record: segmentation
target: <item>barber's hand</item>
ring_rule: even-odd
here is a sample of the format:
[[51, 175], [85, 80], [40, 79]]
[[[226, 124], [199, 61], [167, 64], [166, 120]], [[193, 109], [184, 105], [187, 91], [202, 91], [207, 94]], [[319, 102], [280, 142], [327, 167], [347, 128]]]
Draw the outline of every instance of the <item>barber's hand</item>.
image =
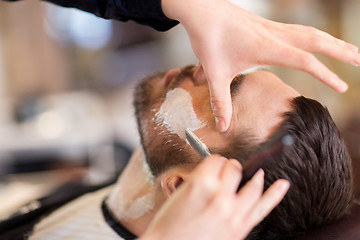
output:
[[[235, 75], [251, 67], [259, 65], [279, 65], [307, 72], [337, 91], [342, 92], [347, 89], [347, 85], [335, 74], [322, 64], [312, 53], [319, 53], [347, 63], [360, 64], [360, 56], [358, 52], [358, 48], [312, 27], [274, 22], [255, 15], [231, 3], [227, 0], [190, 0], [186, 1], [172, 0], [162, 0], [162, 7], [165, 14], [170, 18], [180, 21], [184, 26], [188, 34], [194, 51], [205, 72], [204, 80], [207, 76], [211, 95], [211, 100], [219, 131], [225, 131], [229, 128], [232, 112], [230, 89], [230, 83]], [[201, 80], [201, 74], [198, 74], [197, 78]]]
[[140, 240], [166, 239], [189, 240], [187, 239], [206, 240], [237, 240], [245, 238], [252, 229], [255, 226], [280, 202], [286, 193], [289, 187], [289, 182], [285, 180], [278, 180], [263, 194], [264, 176], [262, 169], [237, 193], [236, 192], [241, 179], [242, 168], [238, 161], [233, 159], [229, 160], [219, 156], [212, 156], [205, 159], [194, 171], [162, 207]]

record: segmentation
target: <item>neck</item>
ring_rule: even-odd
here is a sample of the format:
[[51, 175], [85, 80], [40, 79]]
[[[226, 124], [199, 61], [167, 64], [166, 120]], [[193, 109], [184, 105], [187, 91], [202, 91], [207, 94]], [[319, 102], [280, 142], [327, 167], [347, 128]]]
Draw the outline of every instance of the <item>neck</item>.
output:
[[107, 203], [111, 211], [122, 225], [135, 235], [141, 236], [151, 221], [154, 215], [162, 204], [164, 200], [164, 196], [162, 193], [160, 185], [151, 174], [147, 164], [146, 163], [144, 154], [141, 148], [135, 151], [126, 167], [120, 176], [113, 190], [108, 199]]

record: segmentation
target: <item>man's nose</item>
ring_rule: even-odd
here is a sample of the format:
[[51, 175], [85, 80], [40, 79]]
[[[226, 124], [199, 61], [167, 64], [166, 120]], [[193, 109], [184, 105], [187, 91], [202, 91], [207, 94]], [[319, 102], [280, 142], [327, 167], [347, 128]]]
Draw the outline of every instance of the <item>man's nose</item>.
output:
[[205, 73], [202, 66], [199, 64], [194, 68], [193, 77], [193, 81], [195, 85], [199, 85], [204, 84], [207, 80], [205, 74]]
[[181, 71], [181, 69], [179, 68], [170, 70], [165, 74], [164, 79], [165, 77], [164, 84], [164, 88], [167, 88], [172, 81], [173, 81], [175, 76], [179, 74]]

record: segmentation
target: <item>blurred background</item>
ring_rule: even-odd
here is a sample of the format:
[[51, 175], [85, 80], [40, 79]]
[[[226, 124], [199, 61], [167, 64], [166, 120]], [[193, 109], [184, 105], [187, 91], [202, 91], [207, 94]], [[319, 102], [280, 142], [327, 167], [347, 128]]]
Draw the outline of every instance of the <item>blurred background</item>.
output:
[[[0, 2], [0, 197], [2, 201], [0, 208], [0, 219], [7, 217], [10, 213], [34, 199], [45, 196], [66, 185], [83, 183], [89, 185], [103, 184], [114, 179], [121, 171], [132, 152], [139, 142], [132, 106], [132, 92], [135, 84], [149, 74], [171, 68], [198, 63], [193, 54], [184, 29], [179, 25], [165, 33], [159, 33], [148, 27], [138, 25], [133, 22], [120, 22], [101, 19], [82, 11], [64, 8], [36, 0], [27, 0], [16, 2]], [[358, 26], [360, 19], [360, 0], [254, 0], [250, 1], [232, 0], [238, 5], [266, 18], [281, 22], [311, 25], [360, 47], [360, 33]], [[354, 161], [355, 172], [360, 172], [360, 69], [322, 56], [318, 56], [323, 63], [349, 83], [350, 89], [344, 94], [339, 94], [308, 75], [299, 71], [276, 67], [270, 67], [283, 80], [295, 88], [303, 95], [317, 99], [328, 107], [345, 138]], [[355, 175], [355, 182], [360, 181], [359, 175]]]

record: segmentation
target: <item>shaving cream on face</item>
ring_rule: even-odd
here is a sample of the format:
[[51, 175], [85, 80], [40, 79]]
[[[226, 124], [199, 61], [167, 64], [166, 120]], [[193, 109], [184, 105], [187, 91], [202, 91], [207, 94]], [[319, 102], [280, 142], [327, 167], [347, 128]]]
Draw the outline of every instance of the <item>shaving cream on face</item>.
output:
[[132, 169], [136, 169], [135, 174], [133, 171], [129, 172], [124, 172], [123, 174], [125, 178], [130, 178], [123, 181], [122, 184], [116, 184], [114, 190], [110, 195], [108, 199], [108, 203], [111, 209], [117, 218], [121, 220], [132, 219], [137, 219], [139, 218], [148, 212], [154, 209], [155, 205], [155, 201], [154, 178], [148, 165], [146, 161], [145, 156], [142, 150], [137, 150], [134, 154], [132, 161]]
[[205, 127], [205, 123], [199, 120], [193, 108], [192, 100], [192, 96], [185, 90], [181, 88], [175, 88], [167, 93], [166, 98], [159, 110], [155, 115], [157, 123], [161, 125], [166, 127], [170, 133], [177, 134], [181, 139], [186, 140], [185, 129], [188, 128], [193, 131], [194, 131], [200, 128]]
[[146, 161], [145, 153], [142, 150], [141, 153], [139, 157], [139, 159], [142, 165], [142, 171], [146, 178], [145, 183], [146, 184], [148, 189], [148, 193], [139, 197], [135, 199], [134, 200], [124, 212], [123, 218], [124, 217], [128, 217], [134, 219], [136, 219], [142, 216], [146, 213], [155, 208], [155, 200], [154, 181], [154, 177]]
[[[118, 215], [119, 219], [137, 219], [139, 218], [151, 210], [154, 209], [155, 205], [155, 192], [153, 189], [149, 189], [152, 190], [147, 194], [135, 199], [127, 206], [125, 210]], [[126, 203], [120, 200], [119, 204], [123, 206], [127, 204]]]

